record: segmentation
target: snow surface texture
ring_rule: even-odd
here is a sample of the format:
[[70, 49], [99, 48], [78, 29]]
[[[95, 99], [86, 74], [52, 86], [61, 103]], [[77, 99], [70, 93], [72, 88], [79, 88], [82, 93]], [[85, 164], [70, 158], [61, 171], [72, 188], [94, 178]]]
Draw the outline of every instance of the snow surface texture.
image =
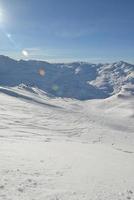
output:
[[[100, 90], [109, 91], [110, 98], [100, 99], [95, 99], [83, 101], [76, 99], [72, 99], [55, 97], [53, 92], [48, 94], [44, 85], [39, 88], [30, 86], [24, 79], [30, 82], [33, 75], [30, 69], [26, 75], [27, 68], [18, 69], [16, 65], [17, 61], [12, 61], [15, 64], [18, 75], [15, 80], [15, 74], [9, 71], [9, 67], [6, 69], [0, 65], [0, 75], [1, 79], [0, 94], [0, 200], [96, 200], [119, 200], [134, 199], [134, 95], [133, 78], [132, 76], [133, 68], [130, 64], [131, 70], [126, 67], [126, 71], [130, 70], [128, 74], [119, 76], [118, 80], [112, 75], [114, 70], [110, 66], [98, 68], [98, 75], [90, 84]], [[105, 82], [103, 78], [105, 70], [109, 70], [110, 67], [111, 74]], [[43, 84], [46, 82], [40, 82], [40, 79], [44, 81], [45, 77], [41, 77], [37, 74], [34, 80], [38, 79], [37, 83]], [[105, 83], [113, 85], [113, 91], [107, 88]], [[70, 70], [71, 66], [67, 67], [63, 66], [63, 70]], [[80, 73], [77, 67], [74, 76]], [[22, 77], [21, 85], [17, 85]], [[54, 91], [58, 90], [55, 84]], [[47, 69], [44, 75], [47, 76]], [[53, 71], [55, 66], [51, 66], [52, 67]], [[78, 66], [75, 62], [74, 66]]]

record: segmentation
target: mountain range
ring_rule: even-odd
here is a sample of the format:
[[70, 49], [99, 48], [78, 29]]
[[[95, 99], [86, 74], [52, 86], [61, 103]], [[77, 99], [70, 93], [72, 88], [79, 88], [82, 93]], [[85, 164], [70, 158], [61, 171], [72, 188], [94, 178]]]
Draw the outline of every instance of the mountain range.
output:
[[82, 100], [95, 99], [103, 99], [119, 93], [124, 90], [126, 90], [133, 95], [134, 93], [134, 65], [126, 62], [121, 61], [110, 64], [93, 64], [85, 62], [61, 63], [49, 63], [44, 61], [28, 60], [20, 60], [18, 61], [2, 55], [0, 57], [0, 85], [10, 87], [19, 86], [28, 87], [26, 88], [36, 87], [46, 92], [50, 96], [56, 97], [71, 98]]

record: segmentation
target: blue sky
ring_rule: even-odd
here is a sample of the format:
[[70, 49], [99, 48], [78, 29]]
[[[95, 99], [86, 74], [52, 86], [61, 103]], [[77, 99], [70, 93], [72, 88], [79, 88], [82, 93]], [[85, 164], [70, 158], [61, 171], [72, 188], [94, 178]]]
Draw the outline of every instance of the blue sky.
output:
[[104, 62], [110, 62], [122, 60], [134, 63], [134, 0], [0, 0], [0, 54], [7, 55], [19, 59], [23, 58], [26, 59], [37, 59], [46, 60], [52, 62], [66, 62], [75, 61]]

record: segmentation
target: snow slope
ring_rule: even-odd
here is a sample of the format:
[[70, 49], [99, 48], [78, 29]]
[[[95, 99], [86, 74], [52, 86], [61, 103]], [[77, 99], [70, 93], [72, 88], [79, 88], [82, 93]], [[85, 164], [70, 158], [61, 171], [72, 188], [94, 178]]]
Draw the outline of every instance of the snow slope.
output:
[[134, 169], [134, 107], [133, 84], [121, 88], [120, 92], [106, 99], [81, 101], [74, 99], [60, 98], [56, 98], [49, 96], [43, 91], [37, 88], [23, 85], [13, 87], [5, 86], [0, 86], [0, 179], [0, 199], [5, 200], [68, 200], [115, 200], [134, 199]]

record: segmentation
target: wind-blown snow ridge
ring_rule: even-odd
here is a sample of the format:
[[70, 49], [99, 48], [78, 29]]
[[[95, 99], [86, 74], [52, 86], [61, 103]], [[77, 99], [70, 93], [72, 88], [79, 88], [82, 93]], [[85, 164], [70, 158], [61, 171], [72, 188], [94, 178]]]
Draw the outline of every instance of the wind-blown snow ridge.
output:
[[[16, 86], [22, 84], [26, 85], [30, 87], [37, 87], [42, 90], [46, 92], [47, 94], [52, 95], [58, 97], [62, 97], [73, 98], [81, 100], [92, 99], [101, 99], [109, 97], [120, 92], [124, 86], [128, 86], [131, 85], [130, 89], [131, 91], [134, 83], [134, 65], [126, 63], [122, 61], [111, 64], [93, 64], [82, 62], [78, 62], [66, 64], [62, 63], [52, 64], [42, 61], [32, 61], [34, 60], [25, 61], [23, 60], [17, 61], [5, 56], [0, 56], [0, 86], [7, 86], [11, 87]], [[39, 74], [40, 69], [45, 71], [44, 76], [42, 76]]]

